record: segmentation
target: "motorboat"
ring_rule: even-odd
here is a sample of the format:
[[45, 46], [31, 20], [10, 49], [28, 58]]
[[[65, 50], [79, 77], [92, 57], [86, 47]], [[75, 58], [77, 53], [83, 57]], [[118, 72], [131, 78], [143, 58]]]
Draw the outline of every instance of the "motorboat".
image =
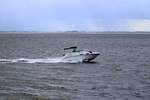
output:
[[89, 51], [83, 50], [77, 50], [77, 48], [75, 45], [74, 47], [64, 48], [64, 50], [72, 50], [72, 52], [67, 53], [60, 57], [56, 57], [54, 58], [50, 57], [46, 58], [37, 58], [35, 59], [25, 58], [9, 59], [0, 59], [0, 63], [87, 63], [91, 62], [99, 55], [101, 54], [98, 52]]
[[64, 61], [73, 62], [78, 62], [76, 61], [81, 62], [90, 62], [94, 60], [99, 54], [100, 56], [100, 53], [98, 52], [89, 51], [81, 50], [77, 50], [77, 47], [76, 46], [72, 46], [74, 47], [64, 48], [64, 50], [72, 50], [72, 52], [64, 54], [62, 58]]

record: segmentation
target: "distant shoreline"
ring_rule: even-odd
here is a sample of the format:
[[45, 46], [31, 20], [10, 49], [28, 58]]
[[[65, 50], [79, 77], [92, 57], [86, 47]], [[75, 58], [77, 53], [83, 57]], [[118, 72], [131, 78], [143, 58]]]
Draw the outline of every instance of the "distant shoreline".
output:
[[127, 31], [95, 31], [97, 32], [92, 31], [86, 32], [88, 31], [63, 31], [65, 32], [61, 31], [53, 32], [39, 31], [0, 31], [0, 34], [132, 34], [130, 33], [135, 34], [150, 34], [150, 32], [140, 31], [133, 31], [135, 32]]
[[87, 33], [83, 32], [50, 32], [52, 33], [48, 32], [37, 32], [39, 33], [35, 32], [12, 32], [14, 33], [10, 32], [3, 32], [1, 33], [0, 31], [0, 38], [17, 38], [15, 37], [22, 38], [29, 37], [36, 38], [40, 37], [41, 38], [45, 37], [52, 38], [50, 37], [55, 38], [61, 37], [60, 38], [66, 37], [71, 38], [92, 38], [107, 39], [150, 39], [150, 32], [142, 33], [144, 32], [137, 32], [139, 33], [135, 32], [92, 32], [94, 33], [90, 32], [85, 32]]

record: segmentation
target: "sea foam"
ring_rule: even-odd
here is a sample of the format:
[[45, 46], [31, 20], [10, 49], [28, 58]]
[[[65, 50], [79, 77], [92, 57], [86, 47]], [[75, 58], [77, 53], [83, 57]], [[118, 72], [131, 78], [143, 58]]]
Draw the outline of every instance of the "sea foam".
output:
[[76, 60], [78, 61], [74, 61], [66, 60], [61, 57], [56, 57], [58, 58], [35, 58], [37, 59], [24, 58], [10, 59], [0, 59], [0, 63], [80, 63], [80, 61]]

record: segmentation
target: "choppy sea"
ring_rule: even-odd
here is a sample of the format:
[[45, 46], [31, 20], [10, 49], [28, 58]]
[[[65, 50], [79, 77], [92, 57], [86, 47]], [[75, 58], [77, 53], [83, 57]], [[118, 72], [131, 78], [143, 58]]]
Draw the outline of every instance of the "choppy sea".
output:
[[[85, 34], [44, 34], [0, 34], [0, 96], [0, 100], [150, 100], [150, 35], [142, 34]], [[11, 62], [15, 59], [44, 59], [50, 57], [55, 57], [60, 56], [65, 53], [63, 50], [64, 47], [68, 47], [71, 46], [77, 46], [83, 50], [88, 50], [100, 52], [101, 55], [96, 58], [94, 63], [41, 63], [29, 63]], [[1, 59], [8, 59], [12, 61], [10, 62], [4, 63]]]

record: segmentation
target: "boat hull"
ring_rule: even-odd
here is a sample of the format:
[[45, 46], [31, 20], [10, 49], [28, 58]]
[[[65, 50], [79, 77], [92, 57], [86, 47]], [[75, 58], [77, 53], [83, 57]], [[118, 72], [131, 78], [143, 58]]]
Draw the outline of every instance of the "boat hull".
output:
[[62, 58], [64, 61], [73, 62], [90, 62], [95, 59], [98, 55], [101, 55], [97, 52], [87, 53], [83, 52], [85, 53], [82, 52], [78, 52], [80, 53], [71, 53], [66, 55]]

